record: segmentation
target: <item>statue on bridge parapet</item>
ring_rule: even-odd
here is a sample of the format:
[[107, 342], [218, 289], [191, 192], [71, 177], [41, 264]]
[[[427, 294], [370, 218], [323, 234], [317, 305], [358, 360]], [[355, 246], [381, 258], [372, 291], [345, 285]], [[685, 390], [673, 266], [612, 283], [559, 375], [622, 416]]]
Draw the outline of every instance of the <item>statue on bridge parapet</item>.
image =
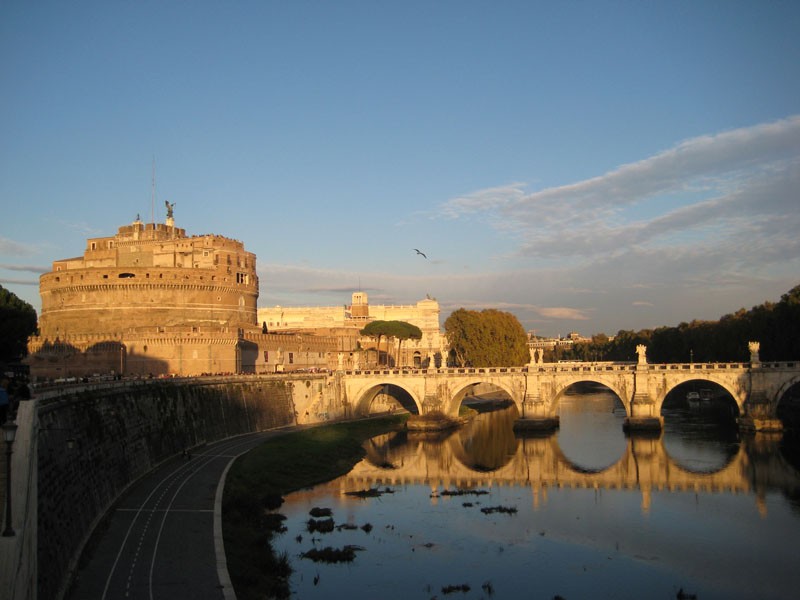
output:
[[544, 350], [537, 348], [529, 348], [530, 356], [530, 360], [529, 364], [534, 365], [544, 363], [543, 358]]
[[760, 364], [760, 359], [759, 355], [760, 347], [760, 342], [756, 341], [749, 341], [748, 346], [750, 353], [750, 362], [753, 364]]
[[641, 365], [647, 364], [646, 353], [646, 346], [642, 344], [636, 346], [636, 350], [638, 357], [638, 364]]

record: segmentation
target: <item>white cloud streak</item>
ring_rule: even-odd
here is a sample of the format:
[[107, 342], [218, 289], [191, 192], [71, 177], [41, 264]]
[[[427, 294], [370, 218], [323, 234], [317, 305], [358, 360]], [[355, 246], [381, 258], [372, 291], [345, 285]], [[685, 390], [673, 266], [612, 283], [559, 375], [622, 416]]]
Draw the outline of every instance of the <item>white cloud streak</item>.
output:
[[19, 265], [0, 263], [0, 269], [5, 270], [28, 272], [40, 274], [47, 273], [50, 269], [46, 267], [31, 265]]
[[800, 224], [797, 191], [800, 187], [800, 115], [775, 122], [687, 140], [668, 150], [594, 178], [525, 195], [519, 183], [493, 188], [450, 200], [441, 207], [440, 213], [448, 218], [480, 212], [518, 235], [518, 255], [532, 258], [593, 260], [598, 256], [618, 256], [636, 247], [707, 252], [711, 248], [725, 249], [725, 264], [757, 264], [761, 261], [800, 257], [800, 247], [791, 234]]
[[15, 256], [28, 256], [36, 254], [37, 252], [36, 248], [29, 244], [22, 243], [0, 236], [0, 255]]

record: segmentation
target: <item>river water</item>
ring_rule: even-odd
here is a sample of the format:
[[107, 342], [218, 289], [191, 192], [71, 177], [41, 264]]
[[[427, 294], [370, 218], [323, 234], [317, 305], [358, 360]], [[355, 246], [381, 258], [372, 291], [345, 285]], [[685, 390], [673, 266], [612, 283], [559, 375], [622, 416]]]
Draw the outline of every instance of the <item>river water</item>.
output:
[[[612, 393], [598, 392], [569, 395], [560, 402], [561, 428], [550, 436], [520, 437], [511, 429], [517, 412], [513, 408], [482, 413], [464, 428], [445, 434], [393, 433], [366, 442], [367, 457], [343, 478], [289, 495], [279, 512], [286, 515], [286, 531], [272, 542], [277, 551], [287, 553], [294, 571], [290, 584], [294, 598], [403, 599], [459, 598], [670, 599], [695, 596], [698, 600], [796, 598], [800, 592], [800, 480], [797, 449], [779, 437], [740, 437], [733, 429], [717, 425], [718, 417], [676, 409], [666, 412], [663, 434], [628, 437], [623, 432], [624, 409]], [[301, 557], [310, 549], [357, 547], [353, 562], [330, 564]], [[330, 533], [308, 532], [311, 509], [330, 508], [335, 527]], [[365, 498], [349, 494], [366, 490], [381, 492]]]

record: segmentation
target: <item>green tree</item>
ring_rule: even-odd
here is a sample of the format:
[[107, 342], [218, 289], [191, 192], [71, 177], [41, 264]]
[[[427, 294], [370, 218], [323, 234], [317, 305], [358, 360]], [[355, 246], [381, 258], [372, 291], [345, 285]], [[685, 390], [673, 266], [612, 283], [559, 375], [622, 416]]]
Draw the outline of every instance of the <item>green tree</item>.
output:
[[[371, 322], [360, 331], [360, 334], [377, 339], [378, 361], [380, 364], [380, 342], [383, 337], [390, 339], [397, 339], [399, 342], [395, 363], [399, 362], [400, 351], [403, 341], [410, 339], [414, 339], [418, 340], [422, 338], [422, 332], [418, 326], [402, 321], [393, 320], [389, 321], [378, 320]], [[389, 358], [389, 349], [387, 345], [387, 363]]]
[[37, 328], [37, 315], [32, 306], [1, 286], [0, 287], [0, 361], [7, 362], [16, 362], [27, 355], [27, 343], [28, 337], [34, 334]]
[[445, 322], [445, 330], [453, 362], [459, 366], [487, 367], [508, 366], [521, 366], [531, 361], [526, 332], [515, 316], [510, 313], [493, 309], [474, 311], [461, 308], [452, 313]]
[[411, 339], [414, 340], [420, 340], [422, 337], [422, 332], [420, 328], [412, 324], [401, 321], [393, 321], [394, 336], [398, 341], [398, 345], [397, 354], [398, 360], [395, 362], [399, 362], [399, 358], [402, 356], [401, 351], [403, 341]]
[[388, 322], [383, 320], [376, 320], [367, 324], [359, 333], [364, 336], [375, 338], [377, 342], [376, 344], [377, 352], [377, 364], [381, 365], [380, 354], [380, 344], [382, 337], [386, 336], [389, 329], [387, 325]]

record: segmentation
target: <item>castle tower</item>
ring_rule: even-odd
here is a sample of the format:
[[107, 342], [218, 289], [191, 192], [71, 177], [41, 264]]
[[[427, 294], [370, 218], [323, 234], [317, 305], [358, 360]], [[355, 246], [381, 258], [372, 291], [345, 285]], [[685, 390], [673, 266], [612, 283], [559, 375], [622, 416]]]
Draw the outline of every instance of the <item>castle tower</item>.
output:
[[359, 291], [352, 294], [351, 313], [351, 317], [355, 319], [366, 319], [369, 315], [369, 311], [368, 296], [366, 292]]
[[[39, 321], [40, 336], [31, 340], [29, 350], [33, 355], [58, 341], [77, 351], [110, 341], [125, 345], [128, 364], [132, 348], [139, 347], [139, 352], [151, 356], [156, 349], [178, 344], [179, 348], [159, 357], [167, 363], [155, 370], [162, 372], [187, 373], [186, 360], [208, 360], [206, 371], [213, 372], [222, 369], [211, 360], [213, 352], [197, 344], [200, 338], [213, 345], [223, 338], [238, 340], [242, 332], [256, 327], [258, 288], [255, 254], [246, 251], [242, 242], [217, 235], [187, 236], [185, 230], [174, 226], [174, 219], [169, 209], [167, 223], [144, 223], [138, 218], [129, 225], [120, 226], [116, 235], [89, 239], [82, 256], [54, 261], [52, 271], [40, 276], [41, 313]], [[114, 361], [117, 373], [130, 370], [119, 360], [119, 350]], [[196, 341], [187, 357], [182, 345], [190, 338]], [[178, 355], [180, 364], [175, 364], [174, 355]], [[32, 370], [37, 361], [31, 360]]]

